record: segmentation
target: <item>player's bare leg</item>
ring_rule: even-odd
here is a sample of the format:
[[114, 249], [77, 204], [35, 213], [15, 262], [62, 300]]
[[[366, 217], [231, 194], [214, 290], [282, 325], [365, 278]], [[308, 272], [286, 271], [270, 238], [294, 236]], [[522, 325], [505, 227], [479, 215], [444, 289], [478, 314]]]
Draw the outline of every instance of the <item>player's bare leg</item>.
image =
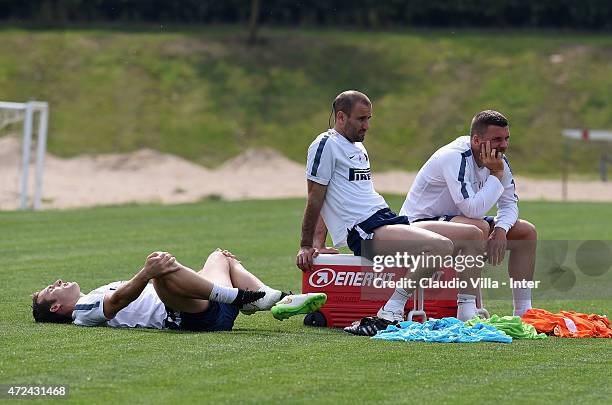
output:
[[227, 257], [228, 262], [230, 267], [230, 275], [233, 285], [234, 285], [240, 288], [245, 289], [256, 291], [263, 287], [265, 284], [257, 277], [246, 269], [238, 259], [234, 257]]
[[[425, 229], [409, 225], [386, 225], [374, 230], [374, 242], [397, 241], [409, 242], [405, 244], [406, 252], [411, 255], [417, 255], [421, 254], [444, 257], [444, 256], [453, 254], [454, 246], [451, 240], [441, 235]], [[396, 288], [393, 294], [378, 312], [377, 316], [388, 321], [399, 321], [403, 320], [405, 304], [413, 292], [403, 288]], [[408, 278], [418, 282], [421, 278], [429, 276], [438, 269], [425, 267], [425, 266], [409, 274]], [[376, 254], [383, 254], [394, 255], [397, 251], [398, 244], [391, 244], [387, 247], [382, 243], [377, 243], [376, 250]]]
[[[286, 293], [268, 286], [257, 277], [246, 269], [238, 259], [230, 251], [225, 250], [215, 252], [215, 260], [218, 258], [218, 252], [222, 254], [229, 267], [229, 275], [232, 285], [244, 290], [263, 292], [265, 296], [254, 302], [245, 305], [240, 309], [243, 314], [249, 315], [259, 311], [271, 311], [273, 316], [280, 320], [288, 318], [295, 315], [309, 313], [318, 310], [326, 301], [326, 295], [321, 293], [301, 294], [294, 295], [290, 293]], [[213, 259], [209, 258], [208, 262]]]
[[[510, 278], [522, 280], [532, 280], [535, 267], [535, 259], [537, 243], [537, 232], [535, 226], [529, 222], [521, 219], [518, 219], [514, 226], [508, 232], [506, 236], [508, 241], [507, 248], [510, 252], [508, 271]], [[457, 216], [451, 219], [451, 222], [455, 222], [474, 225], [479, 227], [483, 232], [485, 241], [490, 233], [490, 225], [484, 220], [472, 219], [460, 216]], [[511, 241], [519, 241], [517, 244]]]
[[[208, 299], [211, 295], [220, 297], [221, 302], [225, 301], [226, 294], [230, 294], [227, 300], [234, 301], [239, 305], [245, 292], [233, 287], [229, 274], [230, 270], [229, 264], [221, 252], [214, 252], [209, 257], [203, 269], [198, 273], [187, 267], [177, 262], [179, 270], [162, 277], [153, 280], [154, 287], [162, 302], [175, 310], [192, 313], [201, 312], [207, 309], [209, 305]], [[249, 302], [261, 298], [262, 294], [247, 294], [252, 297], [247, 298]]]
[[511, 229], [507, 232], [508, 246], [510, 253], [508, 269], [509, 275], [514, 279], [519, 279], [532, 280], [534, 275], [537, 240], [537, 232], [534, 225], [527, 221], [519, 219]]
[[449, 222], [455, 223], [459, 223], [464, 224], [473, 225], [477, 227], [481, 230], [483, 240], [487, 240], [489, 235], [491, 231], [491, 226], [486, 220], [482, 219], [477, 219], [469, 218], [462, 216], [454, 216]]
[[[484, 250], [482, 242], [484, 238], [483, 233], [479, 227], [471, 224], [445, 222], [441, 221], [422, 221], [412, 224], [411, 226], [429, 230], [449, 238], [453, 242], [454, 248], [453, 255], [461, 254], [465, 256], [475, 256], [483, 254]], [[475, 288], [470, 281], [471, 278], [479, 278], [481, 273], [479, 269], [472, 266], [458, 273], [459, 279], [468, 281], [468, 287], [464, 289], [460, 289], [459, 294], [465, 294], [476, 295], [479, 288]]]
[[[443, 255], [452, 254], [454, 247], [451, 240], [441, 235], [431, 231], [410, 225], [396, 224], [398, 225], [387, 225], [374, 229], [373, 241], [395, 241], [418, 242], [418, 244], [411, 243], [406, 245], [407, 253], [415, 255], [422, 253], [433, 255]], [[387, 252], [377, 252], [377, 254], [384, 254], [386, 253], [393, 254], [394, 250]], [[384, 251], [384, 244], [379, 245]]]
[[[488, 232], [483, 234], [483, 230], [475, 224], [461, 223], [457, 222], [431, 221], [423, 221], [412, 224], [414, 225], [440, 234], [452, 240], [455, 247], [453, 254], [456, 255], [470, 256], [473, 258], [484, 253], [484, 241]], [[481, 270], [476, 265], [475, 259], [472, 266], [466, 266], [464, 270], [458, 273], [458, 278], [467, 283], [467, 287], [459, 289], [457, 297], [458, 310], [457, 311], [457, 318], [464, 321], [471, 319], [478, 314], [476, 299], [480, 294], [479, 288], [471, 281], [480, 278], [481, 274]], [[488, 223], [483, 220], [486, 225], [488, 230]]]
[[[524, 280], [529, 281], [533, 280], [537, 242], [537, 232], [535, 226], [527, 221], [519, 219], [506, 235], [507, 239], [507, 249], [510, 251], [508, 263], [508, 275], [514, 280]], [[522, 315], [527, 309], [531, 308], [531, 289], [518, 287], [512, 289], [513, 296], [514, 312], [515, 315]], [[473, 219], [458, 216], [450, 220], [465, 223], [471, 223], [478, 226], [483, 230], [487, 229], [489, 226], [486, 221]]]
[[217, 249], [208, 256], [201, 270], [196, 273], [207, 279], [214, 279], [218, 283], [224, 286], [242, 288], [233, 284], [230, 274], [230, 266], [226, 256], [222, 252], [221, 250]]
[[[396, 225], [385, 225], [374, 230], [374, 235], [373, 239], [375, 242], [398, 241], [407, 242], [402, 248], [410, 255], [418, 255], [422, 254], [432, 256], [443, 256], [452, 255], [454, 248], [453, 242], [448, 238], [439, 234], [426, 229], [409, 225], [398, 224]], [[402, 288], [398, 288], [388, 301], [390, 307], [399, 310], [400, 304], [403, 312], [403, 307], [411, 292]], [[431, 267], [424, 266], [411, 272], [407, 278], [417, 282], [422, 278], [431, 276], [436, 271], [440, 269], [437, 267]], [[377, 243], [375, 248], [376, 254], [382, 255], [386, 254], [393, 255], [397, 253], [398, 243], [389, 244], [388, 248], [384, 243]], [[388, 307], [386, 303], [383, 308]], [[392, 304], [391, 301], [397, 301]]]
[[266, 311], [271, 309], [273, 305], [282, 299], [286, 294], [279, 290], [274, 289], [266, 285], [252, 273], [248, 271], [236, 257], [230, 252], [226, 250], [214, 252], [217, 254], [221, 253], [222, 258], [218, 260], [225, 260], [229, 269], [227, 276], [232, 284], [237, 287], [245, 290], [256, 291], [261, 291], [267, 293], [264, 297], [253, 303], [245, 305], [242, 309], [242, 313], [250, 315], [258, 311]]
[[[508, 269], [509, 276], [515, 281], [520, 281], [524, 280], [529, 281], [533, 280], [535, 265], [537, 242], [537, 232], [535, 226], [527, 221], [519, 219], [507, 234], [508, 243], [507, 247], [510, 251]], [[527, 309], [531, 308], [531, 288], [512, 288], [514, 307], [514, 314], [522, 316]]]

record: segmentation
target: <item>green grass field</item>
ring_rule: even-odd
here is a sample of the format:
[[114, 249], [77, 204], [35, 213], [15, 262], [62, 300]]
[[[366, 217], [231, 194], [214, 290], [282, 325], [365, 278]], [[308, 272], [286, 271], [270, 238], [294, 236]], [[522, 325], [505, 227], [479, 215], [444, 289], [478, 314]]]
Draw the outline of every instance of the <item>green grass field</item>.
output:
[[[0, 84], [2, 100], [25, 101], [31, 99], [49, 100], [51, 112], [49, 150], [62, 157], [86, 153], [111, 153], [148, 147], [175, 154], [212, 167], [250, 147], [272, 147], [295, 161], [304, 162], [304, 151], [316, 135], [327, 128], [332, 98], [342, 89], [357, 88], [370, 95], [375, 105], [367, 150], [378, 157], [376, 169], [417, 169], [431, 154], [433, 145], [440, 146], [466, 132], [472, 115], [481, 110], [495, 107], [509, 116], [513, 133], [509, 155], [522, 174], [556, 176], [561, 168], [559, 161], [563, 154], [561, 128], [612, 129], [612, 77], [610, 73], [612, 36], [572, 32], [421, 30], [381, 32], [357, 32], [352, 30], [265, 28], [260, 32], [264, 42], [257, 47], [246, 47], [244, 27], [155, 27], [137, 27], [51, 30], [0, 29]], [[574, 172], [596, 175], [600, 151], [573, 141]]]
[[[2, 341], [0, 360], [0, 384], [68, 384], [72, 403], [213, 403], [335, 403], [339, 402], [416, 403], [548, 402], [601, 403], [609, 401], [612, 340], [549, 338], [543, 341], [515, 341], [511, 344], [433, 344], [372, 341], [335, 330], [303, 327], [301, 316], [280, 323], [266, 313], [239, 317], [234, 332], [206, 334], [34, 324], [31, 315], [29, 294], [59, 277], [79, 281], [84, 291], [114, 280], [127, 278], [140, 268], [148, 252], [161, 249], [173, 252], [184, 264], [197, 268], [212, 249], [223, 246], [236, 253], [247, 267], [271, 285], [286, 289], [300, 290], [300, 272], [293, 264], [304, 203], [301, 199], [233, 202], [209, 201], [189, 205], [167, 206], [148, 205], [45, 212], [0, 212], [0, 253], [4, 261], [0, 268], [3, 285], [0, 303], [0, 334]], [[612, 218], [609, 204], [563, 204], [522, 202], [520, 215], [538, 225], [540, 239], [612, 239]], [[567, 300], [542, 301], [534, 292], [534, 305], [555, 311], [561, 309], [610, 314], [612, 310], [609, 294], [595, 299], [587, 294], [573, 296], [570, 290]], [[510, 301], [488, 301], [487, 306], [492, 313], [507, 314], [512, 310]], [[610, 289], [610, 270], [603, 276], [584, 281]], [[402, 199], [392, 195], [388, 200], [392, 207], [398, 207]]]

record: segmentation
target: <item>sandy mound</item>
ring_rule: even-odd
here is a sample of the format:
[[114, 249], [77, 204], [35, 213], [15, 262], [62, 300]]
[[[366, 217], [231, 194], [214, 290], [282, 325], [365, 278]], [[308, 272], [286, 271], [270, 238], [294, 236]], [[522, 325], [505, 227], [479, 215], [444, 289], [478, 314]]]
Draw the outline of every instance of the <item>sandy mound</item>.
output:
[[[249, 150], [227, 162], [214, 171], [175, 156], [148, 149], [144, 149], [126, 154], [84, 155], [68, 159], [63, 159], [46, 154], [44, 183], [43, 190], [43, 208], [62, 208], [129, 203], [134, 202], [157, 202], [169, 204], [196, 201], [207, 196], [215, 195], [229, 200], [294, 197], [305, 197], [304, 165], [293, 162], [271, 149], [259, 149]], [[14, 137], [2, 137], [0, 141], [0, 209], [10, 210], [18, 208], [21, 149], [19, 138]], [[561, 200], [561, 183], [556, 180], [539, 180], [517, 177], [518, 193], [522, 200]], [[612, 184], [597, 182], [570, 182], [568, 186], [568, 199], [575, 201], [612, 201]], [[408, 190], [416, 173], [392, 171], [374, 174], [377, 191], [404, 194]], [[34, 169], [33, 164], [30, 169], [31, 184], [33, 184]]]
[[17, 168], [20, 164], [21, 160], [21, 143], [19, 139], [15, 136], [7, 136], [3, 137], [0, 137], [0, 168], [11, 167]]
[[305, 174], [305, 167], [290, 160], [272, 149], [252, 149], [228, 161], [213, 172], [216, 179], [226, 186], [217, 193], [227, 199], [266, 198], [300, 197], [305, 196], [306, 185]]

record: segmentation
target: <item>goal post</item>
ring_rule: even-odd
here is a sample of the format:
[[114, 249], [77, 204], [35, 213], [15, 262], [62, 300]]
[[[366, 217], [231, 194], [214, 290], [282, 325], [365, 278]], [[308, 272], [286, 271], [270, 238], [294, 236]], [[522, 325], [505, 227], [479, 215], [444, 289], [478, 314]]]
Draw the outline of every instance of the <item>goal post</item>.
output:
[[34, 192], [32, 203], [32, 209], [37, 210], [41, 208], [43, 179], [49, 114], [48, 102], [33, 101], [22, 103], [0, 101], [0, 128], [23, 121], [22, 154], [22, 166], [20, 184], [20, 201], [19, 205], [20, 209], [28, 209], [29, 181], [29, 170], [31, 158], [35, 120], [37, 118], [36, 154]]
[[576, 129], [564, 129], [561, 134], [566, 138], [579, 140], [590, 141], [612, 141], [612, 131], [602, 130]]
[[[612, 143], [612, 131], [604, 130], [576, 129], [564, 129], [562, 132], [562, 136], [567, 140], [574, 140], [588, 142], [597, 142], [597, 145], [601, 146], [605, 143]], [[570, 144], [566, 140], [564, 150], [564, 161], [562, 177], [562, 196], [564, 201], [567, 200], [567, 187], [569, 171], [568, 165], [570, 160], [571, 148]], [[602, 182], [607, 182], [607, 164], [612, 162], [612, 161], [605, 148], [601, 148], [601, 155], [599, 164], [600, 176]]]

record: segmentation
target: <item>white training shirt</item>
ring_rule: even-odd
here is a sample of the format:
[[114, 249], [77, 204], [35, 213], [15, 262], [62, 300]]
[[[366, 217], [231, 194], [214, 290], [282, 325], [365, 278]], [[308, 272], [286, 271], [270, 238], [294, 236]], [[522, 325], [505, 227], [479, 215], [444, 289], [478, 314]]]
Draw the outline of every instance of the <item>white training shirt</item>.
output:
[[101, 326], [106, 325], [112, 327], [138, 327], [164, 329], [164, 321], [167, 316], [165, 306], [158, 296], [152, 284], [148, 284], [138, 298], [132, 302], [126, 307], [118, 312], [113, 319], [107, 320], [104, 314], [104, 296], [112, 293], [121, 285], [126, 281], [118, 281], [100, 287], [92, 291], [78, 300], [72, 315], [74, 324], [81, 326]]
[[347, 233], [357, 224], [367, 219], [379, 210], [388, 207], [383, 197], [374, 190], [371, 174], [369, 158], [365, 148], [361, 142], [352, 143], [334, 129], [330, 129], [318, 136], [310, 146], [308, 150], [306, 173], [307, 179], [328, 187], [321, 214], [331, 235], [335, 247], [346, 245]]
[[508, 231], [518, 219], [518, 198], [515, 192], [515, 183], [506, 157], [504, 155], [504, 174], [501, 181], [496, 177], [490, 174], [490, 170], [485, 167], [479, 168], [472, 155], [469, 136], [463, 136], [437, 150], [419, 171], [402, 207], [399, 215], [407, 215], [410, 221], [447, 215], [461, 215], [471, 218], [482, 219], [496, 202], [498, 210], [495, 220], [496, 226]]

